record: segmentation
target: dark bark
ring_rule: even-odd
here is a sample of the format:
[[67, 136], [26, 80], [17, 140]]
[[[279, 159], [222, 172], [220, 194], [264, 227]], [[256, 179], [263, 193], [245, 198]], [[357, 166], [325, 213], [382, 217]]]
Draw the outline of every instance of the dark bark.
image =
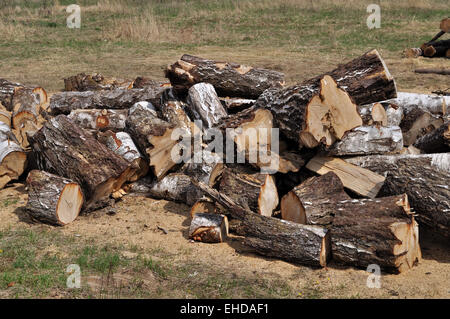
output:
[[426, 153], [442, 153], [450, 151], [450, 123], [448, 122], [438, 128], [416, 140], [414, 146], [419, 149]]

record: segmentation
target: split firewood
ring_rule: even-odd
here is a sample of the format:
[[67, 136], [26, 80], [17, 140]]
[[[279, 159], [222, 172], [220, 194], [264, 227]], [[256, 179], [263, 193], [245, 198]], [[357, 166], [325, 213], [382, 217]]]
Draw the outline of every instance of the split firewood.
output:
[[122, 185], [135, 171], [127, 161], [109, 149], [63, 115], [59, 115], [46, 122], [42, 128], [33, 135], [28, 137], [33, 150], [37, 156], [37, 164], [39, 169], [71, 179], [82, 187], [86, 201], [83, 210], [88, 212], [109, 203], [108, 198], [111, 193], [120, 189]]
[[126, 121], [127, 131], [131, 136], [141, 152], [149, 162], [150, 169], [157, 178], [161, 179], [176, 163], [172, 157], [172, 151], [179, 141], [179, 139], [172, 138], [172, 134], [176, 128], [182, 131], [182, 128], [177, 128], [173, 125], [156, 117], [154, 110], [142, 104], [138, 103], [129, 110], [128, 116]]
[[[285, 151], [272, 147], [273, 121], [273, 117], [270, 111], [265, 109], [246, 109], [245, 111], [230, 115], [222, 120], [222, 123], [215, 127], [221, 130], [226, 138], [236, 143], [237, 157], [242, 156], [251, 164], [262, 169], [266, 173], [272, 174], [278, 172], [284, 173], [293, 172], [298, 172], [305, 162], [301, 156], [295, 152]], [[278, 142], [276, 136], [274, 141]]]
[[135, 168], [135, 173], [128, 178], [128, 181], [132, 182], [137, 180], [148, 173], [149, 167], [148, 163], [139, 151], [129, 134], [125, 132], [119, 132], [115, 133], [111, 131], [108, 131], [97, 137], [97, 138], [111, 150], [122, 157], [131, 164], [131, 167]]
[[51, 115], [68, 114], [73, 110], [80, 109], [127, 109], [131, 107], [136, 103], [142, 101], [147, 101], [152, 103], [156, 107], [160, 107], [160, 98], [165, 89], [161, 87], [147, 87], [143, 89], [120, 89], [96, 91], [74, 92], [62, 92], [52, 95], [50, 99], [49, 112]]
[[274, 71], [226, 62], [208, 60], [198, 57], [185, 54], [175, 63], [168, 66], [165, 72], [166, 76], [170, 81], [173, 87], [180, 92], [185, 92], [194, 84], [203, 82], [212, 83], [219, 96], [225, 96], [249, 98], [251, 99], [256, 98], [265, 90], [272, 87], [281, 88], [284, 83], [284, 74]]
[[[219, 164], [223, 167], [223, 159], [221, 155], [205, 150], [201, 150], [201, 157], [197, 158], [195, 152], [193, 156], [187, 163], [185, 163], [181, 169], [181, 172], [191, 177], [194, 177], [198, 180], [202, 182], [211, 186], [213, 186], [209, 183], [216, 179], [216, 178], [213, 174], [214, 169], [220, 169], [215, 167]], [[214, 174], [220, 173], [218, 172]]]
[[187, 105], [181, 101], [175, 100], [169, 100], [161, 105], [161, 110], [162, 118], [166, 121], [178, 127], [184, 128], [188, 130], [191, 130], [193, 124], [191, 120], [185, 111]]
[[279, 258], [300, 264], [318, 267], [320, 266], [325, 267], [330, 258], [331, 244], [329, 231], [324, 227], [309, 225], [304, 225], [278, 219], [257, 214], [236, 204], [233, 200], [224, 194], [220, 193], [203, 183], [194, 180], [193, 182], [206, 194], [219, 204], [226, 208], [232, 216], [241, 222], [240, 231], [245, 237], [243, 244], [254, 249], [259, 253], [266, 256]]
[[375, 103], [366, 105], [358, 106], [358, 111], [361, 116], [364, 125], [392, 126], [400, 126], [403, 116], [403, 109], [400, 107], [392, 103], [377, 102]]
[[402, 155], [376, 155], [351, 158], [344, 160], [347, 162], [387, 176], [385, 184], [381, 190], [379, 195], [397, 195], [403, 193], [407, 194], [412, 206], [417, 214], [417, 219], [420, 224], [424, 224], [432, 228], [437, 233], [448, 238], [450, 237], [450, 191], [448, 186], [450, 178], [450, 153], [444, 153], [440, 154]]
[[448, 122], [431, 132], [425, 135], [420, 138], [414, 143], [414, 147], [419, 149], [426, 153], [439, 153], [450, 152], [450, 123]]
[[446, 40], [442, 40], [430, 42], [426, 43], [421, 46], [421, 48], [425, 57], [446, 57], [446, 53], [450, 48], [450, 39]]
[[333, 260], [344, 264], [366, 268], [369, 264], [377, 264], [383, 269], [390, 272], [402, 272], [411, 268], [421, 260], [421, 252], [419, 244], [419, 228], [414, 219], [406, 194], [372, 199], [351, 199], [338, 202], [336, 206], [335, 215], [331, 228], [332, 236], [331, 240]]
[[225, 98], [220, 98], [221, 101], [228, 113], [236, 113], [244, 110], [251, 107], [255, 104], [256, 100], [252, 99], [235, 98], [223, 97]]
[[213, 200], [208, 197], [205, 196], [197, 200], [192, 206], [190, 210], [190, 215], [193, 219], [195, 215], [199, 213], [215, 214], [219, 213], [216, 205]]
[[5, 185], [10, 181], [18, 179], [26, 169], [27, 161], [27, 156], [25, 152], [18, 141], [8, 125], [7, 125], [0, 121], [0, 189], [4, 188]]
[[279, 201], [277, 189], [273, 175], [265, 174], [249, 169], [247, 166], [235, 165], [233, 168], [225, 167], [222, 173], [219, 189], [220, 192], [228, 196], [238, 204], [262, 215], [271, 217], [273, 212], [278, 205]]
[[196, 241], [200, 241], [206, 243], [220, 243], [226, 241], [228, 234], [228, 221], [226, 216], [218, 214], [196, 213], [192, 219], [189, 231], [189, 238]]
[[304, 182], [296, 187], [282, 198], [281, 203], [281, 213], [282, 219], [302, 224], [319, 225], [329, 227], [333, 220], [336, 208], [336, 202], [350, 199], [349, 195], [345, 193], [343, 184], [337, 175], [331, 171], [321, 176], [309, 178]]
[[361, 117], [357, 111], [357, 105], [367, 104], [396, 97], [396, 88], [394, 80], [380, 56], [376, 50], [372, 50], [360, 57], [330, 72], [297, 85], [278, 90], [267, 90], [257, 99], [256, 106], [270, 109], [279, 128], [287, 137], [307, 147], [316, 147], [321, 141], [329, 146], [337, 139], [341, 138], [348, 131], [363, 124]]
[[417, 58], [421, 56], [423, 56], [423, 50], [420, 48], [406, 48], [403, 53], [404, 57], [409, 58]]
[[341, 141], [336, 142], [327, 150], [329, 155], [337, 156], [354, 155], [384, 154], [387, 153], [399, 153], [403, 148], [403, 135], [400, 127], [396, 126], [388, 127], [366, 126], [362, 126], [356, 128], [344, 136]]
[[194, 85], [189, 89], [188, 94], [188, 108], [192, 119], [197, 120], [201, 120], [205, 128], [208, 129], [220, 123], [221, 119], [227, 116], [227, 112], [221, 103], [216, 93], [214, 88], [212, 84], [206, 83], [199, 83]]
[[28, 191], [28, 201], [26, 209], [32, 217], [42, 221], [61, 226], [67, 225], [77, 218], [83, 205], [84, 197], [80, 186], [71, 180], [55, 175], [49, 173], [44, 171], [32, 170], [28, 175], [26, 180]]
[[118, 132], [124, 130], [126, 126], [126, 120], [128, 113], [127, 109], [120, 110], [108, 109], [78, 109], [76, 110], [72, 110], [68, 116], [68, 118], [81, 127], [85, 129], [92, 130], [96, 130], [103, 131], [110, 130], [114, 132]]
[[[34, 86], [26, 86], [22, 84], [8, 81], [4, 79], [0, 79], [0, 103], [9, 111], [13, 111], [14, 105], [22, 101], [24, 96], [29, 96], [31, 91], [33, 96], [37, 98], [40, 105], [47, 103], [47, 93], [43, 88]], [[14, 94], [15, 96], [17, 92], [16, 100], [17, 101], [13, 102]], [[28, 94], [24, 94], [25, 91]]]
[[307, 163], [306, 168], [318, 174], [323, 175], [331, 171], [335, 173], [341, 180], [344, 186], [345, 187], [362, 196], [371, 198], [375, 198], [382, 186], [386, 178], [370, 170], [362, 168], [338, 158], [316, 156]]
[[420, 108], [417, 108], [406, 113], [401, 123], [400, 127], [402, 131], [403, 135], [403, 142], [405, 146], [412, 145], [419, 138], [429, 133], [442, 125], [444, 121], [440, 116], [434, 115], [427, 111]]
[[86, 91], [107, 90], [111, 90], [119, 88], [126, 89], [132, 87], [132, 81], [120, 80], [113, 78], [106, 78], [101, 74], [96, 73], [90, 74], [81, 73], [74, 76], [64, 79], [65, 91]]

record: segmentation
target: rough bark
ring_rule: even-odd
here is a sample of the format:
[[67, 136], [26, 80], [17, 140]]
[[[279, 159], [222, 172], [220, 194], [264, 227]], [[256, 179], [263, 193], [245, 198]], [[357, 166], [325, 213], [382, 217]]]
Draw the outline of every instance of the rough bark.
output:
[[414, 147], [419, 149], [426, 153], [442, 153], [450, 151], [450, 122], [448, 122], [431, 132], [425, 135], [420, 138], [414, 143]]
[[[324, 75], [319, 76], [297, 85], [278, 90], [271, 89], [266, 91], [258, 98], [256, 105], [270, 109], [274, 115], [277, 125], [286, 136], [309, 147], [314, 147], [324, 137], [329, 146], [333, 141], [330, 135], [340, 138], [345, 131], [361, 125], [362, 123], [352, 126], [353, 120], [357, 121], [357, 117], [342, 116], [330, 105], [326, 105], [320, 96], [322, 87], [321, 83], [326, 76], [331, 78], [328, 82], [336, 82], [338, 87], [346, 92], [351, 100], [358, 105], [367, 104], [396, 97], [396, 88], [394, 80], [377, 51], [372, 50]], [[314, 141], [308, 142], [300, 138], [303, 131], [316, 135]], [[332, 94], [329, 98], [329, 103], [342, 108]], [[309, 125], [316, 123], [317, 128], [312, 132], [307, 121], [312, 121]], [[345, 109], [352, 110], [351, 104], [347, 100]], [[310, 116], [312, 112], [317, 114], [317, 118]], [[341, 99], [349, 100], [340, 93]], [[323, 129], [319, 124], [323, 121]], [[334, 92], [341, 92], [335, 88]], [[320, 132], [321, 127], [325, 132]], [[343, 126], [341, 122], [348, 124]], [[337, 133], [334, 129], [338, 128]]]
[[273, 212], [278, 205], [279, 201], [278, 194], [274, 178], [272, 175], [266, 174], [262, 174], [249, 169], [246, 166], [236, 165], [233, 168], [225, 167], [221, 175], [221, 179], [219, 188], [220, 192], [228, 196], [238, 204], [262, 215], [271, 217]]
[[318, 174], [323, 175], [331, 171], [338, 175], [345, 187], [362, 196], [373, 198], [377, 195], [385, 180], [385, 177], [375, 173], [368, 169], [365, 169], [349, 163], [339, 158], [316, 156], [307, 163], [306, 168]]
[[357, 155], [384, 154], [389, 153], [399, 153], [403, 148], [403, 136], [400, 127], [396, 126], [390, 127], [362, 126], [356, 128], [347, 134], [342, 140], [335, 143], [328, 149], [328, 154], [334, 156]]
[[282, 198], [281, 205], [281, 211], [282, 219], [302, 224], [317, 225], [328, 227], [332, 224], [336, 209], [336, 202], [351, 199], [345, 192], [343, 184], [337, 175], [332, 171], [321, 176], [309, 178], [304, 182], [296, 187]]
[[401, 123], [401, 129], [403, 133], [403, 142], [405, 146], [412, 145], [419, 138], [427, 134], [437, 128], [443, 124], [443, 119], [440, 117], [420, 108], [417, 108], [406, 113]]
[[28, 191], [28, 202], [26, 208], [29, 213], [32, 217], [42, 221], [56, 225], [63, 226], [70, 223], [75, 220], [80, 212], [84, 200], [81, 188], [78, 184], [68, 179], [42, 171], [32, 170], [28, 175], [26, 180]]
[[81, 73], [64, 79], [65, 91], [88, 91], [107, 90], [111, 90], [119, 88], [124, 89], [132, 88], [132, 81], [123, 80], [112, 78], [106, 78], [101, 74], [97, 73], [89, 74]]
[[111, 131], [106, 131], [103, 135], [98, 137], [99, 140], [115, 153], [119, 155], [132, 165], [131, 166], [135, 171], [134, 175], [129, 176], [128, 181], [132, 182], [137, 180], [148, 173], [149, 167], [148, 163], [139, 151], [129, 134], [125, 132], [119, 132], [115, 133]]
[[193, 124], [191, 120], [185, 111], [186, 107], [186, 104], [180, 101], [169, 100], [162, 104], [161, 109], [162, 118], [166, 121], [178, 127], [184, 128], [190, 131]]
[[73, 110], [80, 109], [127, 109], [131, 107], [136, 103], [142, 101], [147, 101], [158, 107], [160, 106], [160, 98], [165, 88], [159, 87], [147, 87], [143, 89], [120, 89], [97, 91], [75, 92], [62, 92], [54, 94], [50, 99], [49, 112], [51, 115], [68, 114]]
[[27, 163], [27, 156], [9, 127], [5, 123], [0, 122], [0, 189], [2, 189], [6, 184], [12, 180], [15, 180], [19, 178], [25, 170]]
[[216, 166], [218, 164], [223, 162], [222, 156], [215, 153], [209, 152], [211, 151], [202, 150], [201, 155], [202, 157], [198, 158], [194, 155], [188, 162], [184, 164], [181, 170], [183, 173], [191, 177], [194, 177], [198, 180], [210, 186], [210, 181], [215, 178], [212, 177], [213, 170]]
[[450, 108], [446, 107], [450, 105], [450, 96], [443, 96], [424, 94], [404, 92], [398, 92], [396, 98], [383, 102], [394, 104], [402, 108], [405, 116], [407, 116], [409, 112], [411, 112], [418, 108], [429, 113], [440, 116], [448, 114]]
[[189, 113], [194, 120], [201, 120], [204, 126], [204, 128], [208, 129], [219, 124], [222, 119], [228, 115], [225, 109], [222, 105], [212, 85], [208, 83], [199, 83], [194, 85], [189, 89], [188, 98], [188, 105]]
[[251, 107], [255, 104], [256, 100], [252, 99], [234, 98], [220, 98], [221, 101], [228, 113], [236, 113], [244, 110]]
[[140, 103], [129, 109], [128, 117], [126, 121], [127, 131], [131, 136], [141, 152], [149, 162], [150, 168], [155, 176], [160, 179], [176, 164], [172, 158], [172, 150], [180, 140], [172, 138], [172, 133], [176, 128], [174, 125], [157, 118], [153, 110]]
[[[23, 92], [31, 92], [37, 98], [40, 105], [47, 103], [47, 93], [43, 88], [34, 86], [26, 86], [22, 84], [8, 81], [4, 79], [0, 79], [0, 103], [9, 111], [13, 111], [15, 105], [20, 100], [19, 96], [24, 95]], [[16, 96], [16, 101], [13, 101], [15, 94]]]
[[80, 110], [72, 110], [68, 116], [68, 118], [81, 127], [85, 129], [94, 130], [105, 131], [110, 130], [114, 132], [118, 132], [124, 130], [126, 126], [126, 119], [128, 114], [128, 110], [98, 109], [82, 109]]
[[337, 262], [365, 268], [372, 263], [378, 265], [383, 269], [390, 272], [402, 272], [411, 268], [422, 258], [419, 243], [419, 235], [418, 226], [410, 210], [407, 195], [403, 194], [395, 196], [372, 199], [351, 199], [338, 202], [336, 206], [336, 212], [331, 229], [332, 255]]
[[448, 238], [450, 237], [450, 192], [449, 188], [450, 172], [450, 153], [444, 153], [440, 154], [402, 155], [378, 155], [350, 158], [345, 161], [387, 176], [384, 186], [380, 191], [380, 195], [397, 195], [402, 193], [406, 193], [412, 206], [417, 214], [417, 220], [420, 224], [424, 224], [434, 229], [436, 233]]
[[176, 90], [182, 93], [187, 91], [193, 84], [204, 82], [211, 83], [214, 87], [219, 95], [222, 96], [250, 98], [256, 98], [265, 90], [272, 87], [281, 88], [284, 83], [284, 74], [274, 71], [226, 62], [208, 60], [198, 57], [185, 54], [175, 63], [167, 67], [166, 72], [166, 76]]
[[193, 181], [195, 184], [218, 203], [227, 209], [234, 218], [238, 219], [241, 223], [239, 230], [245, 237], [244, 244], [254, 249], [259, 253], [266, 256], [274, 257], [300, 264], [318, 267], [325, 267], [330, 257], [331, 246], [329, 232], [327, 229], [319, 226], [305, 225], [290, 222], [271, 217], [264, 216], [257, 214], [238, 205], [226, 195], [222, 194], [202, 183]]
[[227, 239], [228, 235], [228, 221], [226, 216], [217, 214], [198, 213], [193, 216], [189, 230], [189, 238], [196, 241], [200, 241], [206, 243], [219, 243], [223, 242]]
[[105, 146], [68, 119], [62, 114], [46, 122], [42, 128], [29, 138], [33, 150], [37, 156], [38, 165], [39, 169], [68, 178], [78, 183], [82, 188], [86, 201], [83, 210], [87, 212], [106, 204], [111, 193], [120, 189], [122, 185], [135, 171], [128, 162]]

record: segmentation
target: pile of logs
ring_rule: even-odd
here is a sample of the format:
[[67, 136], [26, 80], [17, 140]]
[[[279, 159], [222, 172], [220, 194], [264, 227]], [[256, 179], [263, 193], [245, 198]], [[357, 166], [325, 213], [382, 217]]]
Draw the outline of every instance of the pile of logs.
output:
[[[450, 18], [444, 18], [440, 23], [440, 30], [431, 40], [427, 42], [422, 44], [419, 48], [414, 48], [406, 49], [404, 53], [406, 57], [417, 57], [422, 56], [426, 57], [431, 58], [443, 57], [450, 58], [450, 39], [444, 40], [437, 40], [446, 33], [450, 33]], [[420, 73], [433, 73], [431, 72], [417, 72]]]
[[[378, 52], [372, 50], [328, 72], [292, 86], [286, 86], [282, 72], [185, 55], [167, 67], [165, 74], [171, 84], [140, 78], [133, 81], [106, 79], [98, 74], [79, 74], [65, 80], [65, 91], [53, 94], [48, 102], [44, 89], [0, 80], [0, 101], [3, 105], [0, 115], [0, 186], [25, 176], [29, 197], [26, 209], [34, 219], [58, 225], [65, 225], [75, 220], [80, 213], [86, 214], [114, 203], [123, 196], [140, 195], [184, 203], [191, 207], [189, 239], [210, 243], [224, 242], [230, 232], [243, 237], [243, 243], [261, 254], [305, 265], [324, 267], [331, 261], [361, 268], [375, 263], [387, 271], [400, 272], [411, 268], [420, 260], [419, 229], [433, 232], [448, 239], [450, 235], [450, 129], [447, 97], [397, 92], [395, 81]], [[210, 147], [210, 129], [223, 133], [224, 148]], [[189, 149], [178, 148], [186, 139]], [[269, 160], [260, 154], [261, 149], [267, 151]], [[234, 160], [227, 159], [230, 151]], [[269, 138], [260, 132], [269, 132]]]

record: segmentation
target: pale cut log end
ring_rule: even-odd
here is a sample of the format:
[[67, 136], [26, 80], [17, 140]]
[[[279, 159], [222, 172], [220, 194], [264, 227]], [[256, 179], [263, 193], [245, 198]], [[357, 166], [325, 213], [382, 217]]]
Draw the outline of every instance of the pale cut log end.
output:
[[0, 189], [4, 188], [6, 184], [13, 180], [15, 180], [19, 178], [25, 170], [27, 165], [27, 157], [25, 152], [19, 151], [14, 151], [9, 153], [1, 159], [0, 164]]
[[272, 216], [273, 212], [278, 205], [279, 202], [278, 193], [274, 178], [272, 175], [267, 175], [265, 179], [264, 183], [261, 187], [260, 193], [258, 199], [259, 213], [264, 216], [268, 216], [268, 217]]
[[203, 213], [212, 214], [216, 213], [216, 207], [214, 203], [211, 199], [207, 198], [202, 198], [197, 201], [194, 204], [191, 208], [190, 213], [191, 218], [194, 218], [195, 215], [199, 213]]
[[390, 73], [385, 62], [379, 53], [376, 49], [374, 49], [367, 54], [375, 54], [378, 58], [382, 64], [384, 73], [386, 81], [390, 82], [392, 81], [394, 85], [394, 93], [396, 93], [389, 98], [396, 98], [397, 94], [396, 95], [397, 90], [397, 86], [394, 78]]
[[56, 216], [59, 221], [62, 225], [68, 224], [74, 221], [78, 216], [80, 212], [81, 208], [83, 204], [83, 196], [82, 191], [79, 185], [75, 183], [70, 183], [65, 186], [61, 193], [56, 209]]
[[284, 196], [281, 201], [281, 215], [283, 220], [286, 220], [301, 224], [306, 224], [307, 220], [305, 210], [301, 202], [295, 193], [295, 192], [291, 191]]

